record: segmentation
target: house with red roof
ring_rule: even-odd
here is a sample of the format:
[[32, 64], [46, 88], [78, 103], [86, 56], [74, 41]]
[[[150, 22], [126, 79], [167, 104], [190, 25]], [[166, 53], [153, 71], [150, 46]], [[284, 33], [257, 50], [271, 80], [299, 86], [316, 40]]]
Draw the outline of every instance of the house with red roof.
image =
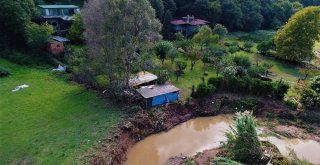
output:
[[209, 22], [205, 20], [194, 18], [196, 17], [192, 16], [187, 15], [186, 17], [182, 17], [182, 19], [174, 20], [171, 21], [171, 25], [172, 24], [175, 31], [177, 32], [181, 32], [186, 36], [188, 36], [199, 31], [200, 28], [211, 22]]

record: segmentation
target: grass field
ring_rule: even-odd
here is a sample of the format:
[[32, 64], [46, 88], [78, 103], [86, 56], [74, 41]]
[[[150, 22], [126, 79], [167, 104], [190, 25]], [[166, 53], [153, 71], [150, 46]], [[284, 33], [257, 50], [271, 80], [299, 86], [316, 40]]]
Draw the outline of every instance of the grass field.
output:
[[[28, 164], [80, 164], [80, 161], [86, 161], [80, 157], [91, 151], [94, 151], [94, 146], [98, 146], [98, 141], [112, 133], [119, 122], [124, 116], [115, 106], [105, 100], [98, 98], [95, 92], [89, 91], [78, 85], [71, 85], [61, 78], [58, 78], [47, 69], [39, 69], [24, 67], [14, 64], [0, 58], [0, 65], [1, 65], [11, 70], [12, 75], [4, 78], [0, 78], [0, 164], [16, 164], [20, 162]], [[15, 87], [26, 83], [31, 86], [18, 92], [11, 92]]]

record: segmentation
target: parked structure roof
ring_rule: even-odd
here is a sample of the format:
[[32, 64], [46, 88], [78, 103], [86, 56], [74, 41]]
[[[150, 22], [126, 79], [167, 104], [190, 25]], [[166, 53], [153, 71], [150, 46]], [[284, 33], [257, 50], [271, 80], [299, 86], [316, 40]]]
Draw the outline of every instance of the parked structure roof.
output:
[[134, 77], [129, 80], [129, 85], [132, 87], [138, 86], [152, 81], [156, 80], [158, 77], [155, 75], [151, 73], [144, 71], [140, 71], [142, 72], [137, 73]]
[[69, 42], [70, 40], [66, 38], [59, 36], [53, 36], [52, 39], [56, 41], [64, 43], [62, 42]]
[[76, 8], [80, 8], [78, 6], [72, 5], [39, 5], [40, 8], [49, 9], [65, 9]]
[[185, 17], [181, 17], [183, 18], [178, 20], [173, 20], [172, 19], [171, 24], [176, 25], [205, 25], [209, 23], [208, 21], [200, 19], [195, 18], [194, 16], [189, 16], [189, 15]]
[[152, 85], [150, 86], [142, 87], [139, 89], [137, 89], [137, 92], [141, 94], [143, 97], [147, 99], [150, 98], [157, 96], [159, 96], [170, 93], [177, 92], [180, 90], [176, 87], [172, 85]]

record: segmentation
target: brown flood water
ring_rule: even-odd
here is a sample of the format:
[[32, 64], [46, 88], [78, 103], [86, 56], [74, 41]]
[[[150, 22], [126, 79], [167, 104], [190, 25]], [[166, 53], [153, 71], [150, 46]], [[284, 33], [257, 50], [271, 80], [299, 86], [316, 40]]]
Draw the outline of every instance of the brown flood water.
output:
[[125, 165], [160, 165], [165, 163], [170, 157], [175, 156], [179, 156], [181, 152], [184, 156], [192, 156], [198, 152], [208, 149], [216, 148], [220, 146], [220, 141], [225, 141], [224, 133], [229, 127], [232, 122], [232, 116], [226, 115], [219, 115], [221, 116], [199, 118], [193, 119], [181, 124], [166, 132], [150, 136], [134, 145], [128, 152], [128, 159], [125, 163]]
[[[124, 164], [127, 165], [162, 165], [171, 157], [182, 154], [186, 156], [193, 156], [198, 152], [219, 147], [221, 141], [227, 141], [223, 134], [229, 129], [229, 125], [233, 123], [232, 115], [221, 115], [213, 117], [205, 117], [193, 119], [179, 125], [168, 131], [154, 135], [152, 135], [137, 143], [128, 151], [127, 160]], [[288, 153], [287, 147], [293, 148], [299, 158], [303, 158], [315, 164], [320, 164], [320, 143], [310, 140], [305, 141], [297, 139], [297, 140], [280, 139], [273, 137], [268, 137], [267, 139], [278, 147], [281, 153], [287, 157]]]
[[271, 136], [269, 137], [267, 137], [266, 140], [267, 140], [277, 146], [277, 147], [284, 156], [289, 156], [289, 152], [290, 152], [289, 148], [293, 150], [295, 150], [294, 151], [299, 159], [303, 159], [307, 160], [312, 163], [316, 164], [320, 164], [320, 143], [316, 141], [312, 140], [293, 139], [289, 139], [285, 138], [281, 139]]

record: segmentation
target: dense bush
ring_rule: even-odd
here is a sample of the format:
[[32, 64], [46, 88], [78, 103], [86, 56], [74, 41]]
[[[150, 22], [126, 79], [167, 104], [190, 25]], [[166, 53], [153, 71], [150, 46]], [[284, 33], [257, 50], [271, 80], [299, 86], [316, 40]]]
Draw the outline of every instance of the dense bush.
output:
[[250, 67], [251, 65], [251, 61], [249, 57], [245, 55], [241, 54], [236, 54], [233, 58], [234, 63], [238, 66], [241, 67], [246, 68], [246, 69]]
[[[228, 79], [228, 83], [226, 83], [226, 89], [232, 92], [242, 93], [265, 97], [271, 97], [277, 99], [283, 99], [284, 95], [286, 94], [290, 87], [291, 86], [287, 83], [281, 80], [276, 82], [268, 81], [264, 81], [256, 78], [246, 77], [237, 77], [233, 76]], [[210, 78], [210, 83], [208, 82], [210, 84], [215, 83], [216, 80], [214, 78]]]
[[82, 21], [82, 17], [80, 13], [73, 15], [73, 22], [71, 27], [67, 35], [67, 36], [71, 41], [80, 43], [84, 41], [84, 35], [83, 37], [84, 27]]
[[282, 80], [277, 81], [274, 85], [275, 85], [274, 93], [274, 96], [278, 99], [283, 99], [284, 97], [284, 96], [290, 88], [290, 85]]
[[192, 97], [199, 98], [201, 98], [207, 96], [215, 91], [216, 89], [213, 85], [209, 84], [211, 85], [207, 85], [202, 83], [203, 84], [199, 84], [195, 90], [193, 88]]
[[10, 72], [5, 68], [1, 66], [0, 67], [0, 77], [4, 77], [10, 75]]
[[320, 76], [317, 76], [313, 78], [311, 82], [311, 88], [317, 92], [320, 93]]
[[247, 41], [249, 42], [245, 42], [243, 46], [243, 49], [248, 52], [251, 52], [251, 49], [253, 46], [254, 45], [252, 41]]
[[224, 80], [225, 79], [221, 76], [217, 76], [219, 77], [212, 77], [208, 79], [208, 83], [209, 85], [213, 85], [214, 87], [218, 88], [218, 89], [222, 87]]
[[109, 82], [106, 76], [104, 75], [99, 75], [95, 77], [95, 85], [101, 89], [105, 89], [108, 85]]
[[304, 104], [305, 108], [310, 109], [315, 109], [320, 107], [320, 96], [316, 91], [312, 89], [307, 88], [303, 90], [301, 97], [301, 102]]
[[236, 52], [240, 51], [240, 48], [237, 46], [230, 46], [228, 49], [229, 53], [232, 54], [236, 53]]
[[290, 109], [295, 110], [298, 108], [298, 104], [299, 104], [296, 100], [292, 99], [288, 99], [283, 102], [290, 108]]
[[167, 53], [172, 49], [174, 48], [173, 44], [171, 42], [167, 41], [161, 41], [157, 43], [155, 47], [155, 51], [157, 56], [161, 59], [162, 63], [164, 63], [164, 61], [167, 57]]
[[35, 23], [31, 23], [26, 26], [25, 35], [25, 36], [27, 43], [27, 45], [33, 49], [34, 50], [44, 50], [47, 46], [50, 40], [51, 40], [51, 36], [54, 32], [54, 30], [52, 26], [47, 23], [46, 23], [39, 25]]
[[265, 72], [265, 71], [264, 67], [260, 66], [258, 66], [254, 65], [256, 66], [251, 66], [247, 71], [249, 76], [252, 77], [258, 77], [260, 73], [261, 74]]

